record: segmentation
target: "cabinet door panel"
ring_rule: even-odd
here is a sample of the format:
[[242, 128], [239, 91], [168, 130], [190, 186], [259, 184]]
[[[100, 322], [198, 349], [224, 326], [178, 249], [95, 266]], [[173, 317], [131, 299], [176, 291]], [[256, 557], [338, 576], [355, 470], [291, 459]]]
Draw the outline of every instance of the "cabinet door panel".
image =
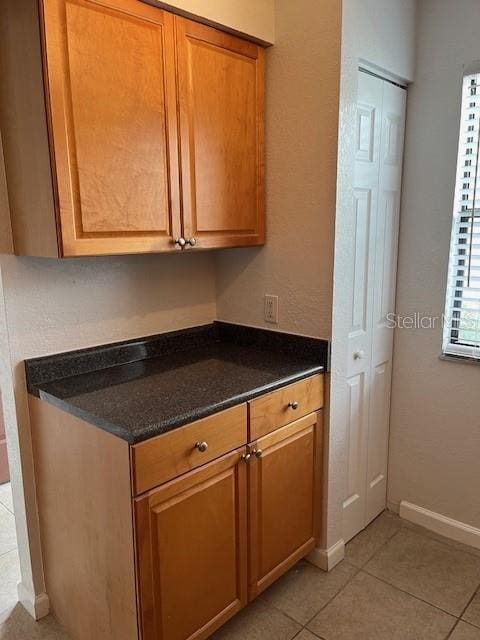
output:
[[250, 598], [255, 597], [314, 547], [317, 530], [317, 516], [320, 505], [318, 488], [321, 463], [318, 459], [321, 449], [317, 432], [317, 414], [310, 414], [258, 440], [251, 448], [262, 450], [262, 458], [253, 458], [249, 468], [250, 550]]
[[264, 240], [264, 168], [263, 149], [264, 51], [259, 47], [205, 26], [176, 17], [176, 27], [182, 160], [184, 234], [187, 239], [195, 237], [198, 247], [207, 248], [248, 244], [261, 244]]
[[58, 194], [59, 222], [61, 230], [61, 251], [64, 256], [153, 251], [173, 249], [172, 236], [180, 231], [178, 163], [173, 28], [173, 16], [133, 0], [44, 0], [46, 67], [51, 116], [51, 129]]
[[206, 638], [245, 604], [247, 595], [246, 518], [246, 465], [239, 460], [244, 450], [239, 450], [165, 485], [136, 502], [137, 545], [142, 629], [144, 640], [181, 640]]

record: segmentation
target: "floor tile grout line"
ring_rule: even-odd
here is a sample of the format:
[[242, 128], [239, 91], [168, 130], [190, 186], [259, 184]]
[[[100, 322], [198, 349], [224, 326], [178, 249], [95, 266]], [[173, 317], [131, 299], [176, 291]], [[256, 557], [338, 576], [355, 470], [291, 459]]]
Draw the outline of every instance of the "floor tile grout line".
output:
[[[361, 569], [357, 568], [345, 559], [341, 561], [351, 565], [355, 571], [355, 572], [339, 590], [330, 598], [327, 601], [306, 623], [301, 622], [265, 598], [263, 594], [260, 594], [259, 599], [263, 600], [263, 603], [271, 607], [296, 623], [301, 625], [303, 629], [307, 627], [305, 626], [310, 623], [316, 615], [326, 607], [345, 587], [355, 576]], [[308, 563], [310, 567], [322, 574], [332, 573], [321, 569], [315, 565]]]
[[365, 569], [361, 570], [368, 575], [401, 592], [414, 598], [419, 601], [432, 607], [448, 615], [457, 619], [461, 619], [459, 616], [444, 609], [418, 596], [389, 582], [385, 579], [371, 573]]
[[318, 615], [338, 596], [339, 596], [355, 577], [360, 573], [361, 569], [354, 566], [356, 565], [351, 565], [356, 570], [352, 575], [340, 589], [330, 598], [327, 601], [305, 624], [305, 628], [310, 631], [310, 629], [308, 629], [308, 625], [312, 622], [314, 618]]
[[0, 553], [0, 559], [4, 557], [4, 556], [9, 554], [15, 551], [16, 551], [18, 555], [18, 545], [7, 551]]
[[9, 508], [9, 506], [0, 500], [0, 507], [3, 507], [8, 513], [14, 517], [14, 513], [12, 509]]
[[[437, 542], [447, 547], [480, 559], [480, 549], [466, 545], [453, 539], [447, 538], [450, 542], [443, 540], [445, 537], [419, 525], [416, 525], [417, 529], [406, 524], [403, 522], [411, 522], [401, 518], [401, 528], [408, 531], [415, 533], [420, 536]], [[476, 550], [471, 552], [470, 548]], [[416, 524], [415, 522], [410, 524]]]
[[[358, 567], [361, 571], [379, 552], [399, 534], [402, 528], [403, 527], [399, 527], [399, 529], [392, 534], [388, 539], [384, 541], [368, 559], [359, 567]], [[348, 558], [344, 558], [347, 560], [348, 562]], [[352, 563], [350, 562], [350, 564], [354, 564]]]
[[445, 640], [449, 640], [452, 636], [455, 630], [459, 624], [461, 620], [459, 618], [457, 619], [456, 619], [455, 623], [450, 631], [445, 638]]
[[478, 628], [477, 625], [475, 625], [463, 619], [463, 616], [473, 601], [477, 594], [477, 590], [474, 593], [463, 610], [461, 614], [458, 618], [455, 624], [450, 632], [444, 640], [448, 640], [452, 636], [454, 631], [461, 621], [473, 627]]
[[1, 500], [0, 501], [0, 505], [4, 507], [8, 512], [14, 516], [14, 512], [13, 509], [10, 508], [9, 504], [7, 504]]

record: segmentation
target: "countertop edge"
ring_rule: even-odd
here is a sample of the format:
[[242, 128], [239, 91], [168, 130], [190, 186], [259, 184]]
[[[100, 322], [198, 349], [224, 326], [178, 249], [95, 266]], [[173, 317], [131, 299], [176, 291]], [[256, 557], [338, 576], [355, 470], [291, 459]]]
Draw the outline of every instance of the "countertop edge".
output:
[[287, 376], [237, 395], [229, 397], [219, 402], [205, 406], [177, 416], [172, 420], [162, 423], [142, 427], [146, 434], [135, 434], [94, 414], [88, 412], [37, 387], [28, 387], [28, 393], [70, 414], [123, 440], [132, 446], [167, 433], [183, 426], [237, 405], [242, 404], [253, 399], [314, 375], [325, 373], [325, 366], [317, 365], [308, 368], [301, 372]]

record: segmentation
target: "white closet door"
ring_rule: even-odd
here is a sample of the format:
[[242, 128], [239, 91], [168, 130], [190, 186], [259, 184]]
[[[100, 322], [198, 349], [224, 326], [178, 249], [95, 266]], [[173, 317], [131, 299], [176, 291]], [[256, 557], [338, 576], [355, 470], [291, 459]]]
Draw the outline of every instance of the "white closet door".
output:
[[378, 191], [379, 195], [376, 222], [373, 295], [372, 349], [370, 381], [370, 402], [368, 438], [368, 452], [366, 498], [366, 525], [385, 509], [386, 501], [391, 381], [393, 342], [393, 330], [388, 325], [388, 316], [395, 311], [395, 298], [397, 267], [399, 220], [402, 173], [406, 103], [406, 91], [385, 81], [377, 80], [383, 84], [383, 96]]
[[348, 540], [364, 527], [366, 501], [365, 488], [366, 479], [369, 406], [372, 330], [374, 263], [372, 258], [375, 241], [375, 218], [378, 205], [378, 184], [380, 157], [381, 115], [384, 86], [373, 77], [361, 73], [359, 80], [359, 97], [357, 109], [357, 119], [355, 149], [355, 184], [351, 223], [352, 231], [350, 235], [351, 249], [347, 258], [350, 263], [352, 292], [348, 314], [350, 325], [348, 336], [348, 361], [346, 385], [346, 396], [348, 404], [348, 474], [347, 491], [344, 503], [344, 539]]
[[348, 363], [345, 395], [348, 400], [348, 482], [344, 505], [344, 540], [349, 540], [385, 508], [386, 476], [387, 469], [392, 345], [393, 332], [386, 327], [387, 314], [394, 310], [399, 209], [405, 109], [405, 91], [371, 75], [359, 73], [359, 82], [355, 155], [355, 184], [351, 223], [352, 225], [350, 262], [352, 295], [348, 311], [351, 321], [348, 336]]

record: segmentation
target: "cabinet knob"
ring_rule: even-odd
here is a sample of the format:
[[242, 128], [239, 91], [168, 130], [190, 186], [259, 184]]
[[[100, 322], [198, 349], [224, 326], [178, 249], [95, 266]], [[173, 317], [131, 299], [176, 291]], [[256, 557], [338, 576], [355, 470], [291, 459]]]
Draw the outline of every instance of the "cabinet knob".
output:
[[191, 245], [189, 246], [194, 247], [197, 243], [196, 239], [193, 237], [185, 241], [187, 245]]
[[364, 352], [363, 350], [359, 350], [353, 354], [353, 359], [356, 360], [361, 360], [364, 356]]
[[290, 401], [288, 405], [288, 407], [294, 410], [297, 410], [299, 406], [299, 403], [296, 401]]
[[182, 237], [181, 237], [174, 240], [175, 245], [179, 246], [182, 250], [184, 248], [186, 244], [186, 240]]
[[241, 458], [245, 463], [249, 463], [251, 459], [252, 455], [251, 453], [247, 453], [242, 455]]
[[253, 450], [252, 453], [255, 457], [259, 459], [262, 458], [263, 454], [263, 450], [259, 449], [255, 449], [257, 450]]
[[207, 442], [203, 441], [195, 443], [195, 448], [200, 452], [206, 452], [208, 448], [208, 446]]

